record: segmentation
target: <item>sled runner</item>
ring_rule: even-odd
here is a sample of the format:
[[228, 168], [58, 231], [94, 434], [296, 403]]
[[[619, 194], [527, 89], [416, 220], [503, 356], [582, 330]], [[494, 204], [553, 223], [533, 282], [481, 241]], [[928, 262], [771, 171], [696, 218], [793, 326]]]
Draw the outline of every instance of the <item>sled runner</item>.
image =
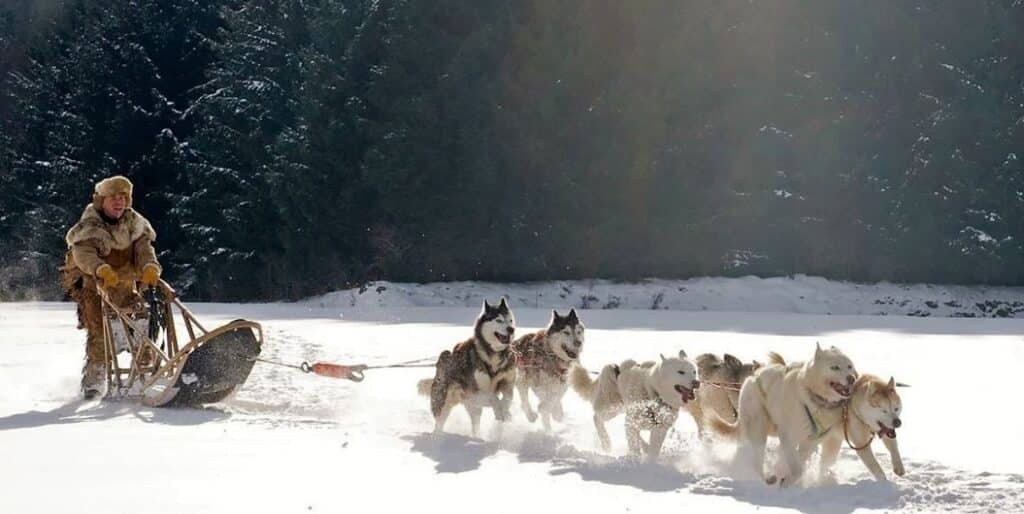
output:
[[[104, 325], [104, 344], [107, 367], [107, 396], [140, 397], [143, 404], [153, 407], [168, 406], [194, 406], [221, 401], [244, 383], [262, 349], [263, 335], [261, 326], [256, 322], [239, 319], [211, 331], [206, 330], [191, 312], [176, 296], [175, 292], [166, 282], [160, 281], [158, 285], [144, 291], [145, 305], [138, 309], [127, 309], [116, 306], [101, 288]], [[180, 345], [174, 313], [176, 309], [189, 336], [185, 345]], [[119, 353], [127, 353], [127, 359], [119, 358]]]

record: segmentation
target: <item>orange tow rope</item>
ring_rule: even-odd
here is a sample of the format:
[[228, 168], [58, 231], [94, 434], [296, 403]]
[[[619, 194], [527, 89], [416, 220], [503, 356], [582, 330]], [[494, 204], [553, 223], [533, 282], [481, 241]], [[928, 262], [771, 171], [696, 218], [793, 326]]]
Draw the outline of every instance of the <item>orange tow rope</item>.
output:
[[365, 377], [363, 372], [367, 369], [367, 365], [344, 365], [318, 362], [311, 364], [303, 362], [299, 369], [307, 373], [313, 373], [324, 377], [346, 379], [355, 382], [359, 382], [363, 381]]
[[304, 362], [299, 366], [257, 357], [256, 361], [300, 370], [306, 373], [311, 373], [330, 378], [346, 379], [355, 382], [361, 382], [365, 379], [364, 372], [368, 369], [403, 368], [423, 368], [434, 367], [434, 363], [425, 361], [429, 359], [419, 359], [393, 364], [376, 365], [370, 366], [362, 364], [354, 365], [347, 365], [319, 362], [312, 363]]

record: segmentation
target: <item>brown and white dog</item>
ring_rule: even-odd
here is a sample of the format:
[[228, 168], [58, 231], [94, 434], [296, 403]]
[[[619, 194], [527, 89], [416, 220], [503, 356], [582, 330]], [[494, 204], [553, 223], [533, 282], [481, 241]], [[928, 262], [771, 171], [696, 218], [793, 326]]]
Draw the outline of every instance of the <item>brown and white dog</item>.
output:
[[714, 413], [720, 418], [731, 423], [736, 421], [738, 414], [739, 391], [742, 383], [763, 365], [756, 360], [751, 363], [744, 363], [734, 356], [727, 353], [721, 358], [709, 352], [696, 357], [695, 361], [697, 365], [700, 379], [704, 386], [698, 390], [695, 400], [687, 403], [686, 407], [693, 418], [700, 434], [704, 436], [707, 414]]
[[535, 422], [539, 415], [532, 408], [529, 397], [529, 391], [533, 390], [539, 401], [537, 408], [545, 431], [551, 431], [551, 418], [561, 422], [563, 417], [562, 399], [568, 388], [567, 378], [570, 367], [578, 361], [584, 342], [584, 327], [575, 310], [571, 309], [566, 316], [562, 316], [556, 311], [552, 311], [552, 317], [546, 329], [523, 336], [512, 343], [511, 351], [515, 355], [517, 370], [516, 386], [522, 409], [530, 422]]
[[503, 297], [498, 306], [492, 306], [485, 300], [481, 311], [476, 320], [473, 338], [456, 345], [453, 350], [444, 350], [437, 360], [434, 380], [421, 380], [417, 386], [420, 393], [430, 395], [432, 413], [435, 419], [435, 432], [441, 432], [452, 409], [460, 403], [465, 406], [470, 416], [473, 436], [478, 434], [481, 415], [483, 407], [491, 407], [498, 422], [506, 422], [509, 418], [509, 408], [512, 398], [516, 372], [514, 358], [509, 350], [515, 329], [515, 319]]
[[821, 458], [821, 472], [826, 473], [836, 461], [844, 439], [857, 454], [876, 480], [882, 481], [888, 480], [871, 449], [876, 434], [889, 452], [894, 473], [899, 476], [904, 476], [905, 470], [896, 439], [896, 431], [901, 425], [902, 401], [896, 390], [897, 384], [891, 376], [888, 382], [873, 375], [862, 374], [854, 385], [853, 393], [850, 399], [842, 434], [838, 430], [822, 443]]

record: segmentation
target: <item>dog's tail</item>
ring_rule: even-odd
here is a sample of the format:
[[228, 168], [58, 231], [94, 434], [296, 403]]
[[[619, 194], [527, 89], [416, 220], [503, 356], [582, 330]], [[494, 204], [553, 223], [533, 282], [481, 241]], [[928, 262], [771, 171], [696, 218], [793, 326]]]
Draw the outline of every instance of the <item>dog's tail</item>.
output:
[[435, 378], [423, 379], [417, 382], [417, 391], [420, 396], [431, 396], [433, 384], [439, 375], [443, 375], [444, 374], [439, 372], [443, 367], [447, 365], [451, 352], [446, 350], [440, 354], [438, 359], [435, 364]]
[[417, 391], [419, 395], [424, 396], [430, 396], [431, 392], [432, 386], [434, 379], [430, 378], [426, 378], [428, 379], [423, 379], [417, 382]]
[[591, 378], [587, 369], [580, 365], [572, 367], [570, 378], [570, 383], [573, 389], [583, 398], [589, 401], [593, 400], [597, 382]]
[[768, 359], [770, 364], [775, 365], [786, 366], [787, 364], [784, 358], [779, 354], [773, 351], [768, 353]]
[[711, 410], [705, 413], [705, 415], [709, 425], [715, 433], [730, 439], [737, 439], [739, 436], [739, 422], [731, 423], [722, 419], [718, 413]]

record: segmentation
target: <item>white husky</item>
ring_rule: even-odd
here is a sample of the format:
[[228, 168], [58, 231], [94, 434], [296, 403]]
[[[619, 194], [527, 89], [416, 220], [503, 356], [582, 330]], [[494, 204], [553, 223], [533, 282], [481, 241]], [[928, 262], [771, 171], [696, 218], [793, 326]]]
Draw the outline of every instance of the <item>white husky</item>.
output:
[[[586, 370], [579, 366], [573, 368], [571, 374], [571, 384], [574, 390], [593, 405], [594, 411], [593, 419], [603, 448], [608, 451], [611, 445], [609, 436], [604, 424], [624, 411], [626, 415], [625, 424], [629, 454], [639, 456], [643, 450], [650, 459], [657, 458], [669, 430], [678, 417], [679, 409], [695, 398], [694, 390], [700, 386], [696, 365], [681, 351], [678, 357], [666, 358], [662, 356], [660, 362], [647, 362], [639, 364], [632, 360], [627, 360], [618, 365], [606, 365], [595, 382]], [[649, 443], [644, 443], [640, 430], [650, 430]]]
[[[770, 365], [759, 370], [745, 381], [740, 391], [738, 420], [736, 424], [727, 423], [714, 416], [711, 425], [717, 433], [739, 436], [740, 446], [736, 457], [738, 461], [748, 458], [757, 476], [764, 477], [765, 446], [768, 434], [778, 435], [782, 462], [787, 468], [778, 481], [784, 486], [794, 483], [802, 476], [807, 458], [834, 428], [841, 432], [843, 407], [851, 396], [858, 374], [851, 360], [835, 347], [824, 350], [818, 344], [813, 358], [805, 363], [780, 364]], [[773, 474], [767, 481], [772, 484], [777, 480]]]

